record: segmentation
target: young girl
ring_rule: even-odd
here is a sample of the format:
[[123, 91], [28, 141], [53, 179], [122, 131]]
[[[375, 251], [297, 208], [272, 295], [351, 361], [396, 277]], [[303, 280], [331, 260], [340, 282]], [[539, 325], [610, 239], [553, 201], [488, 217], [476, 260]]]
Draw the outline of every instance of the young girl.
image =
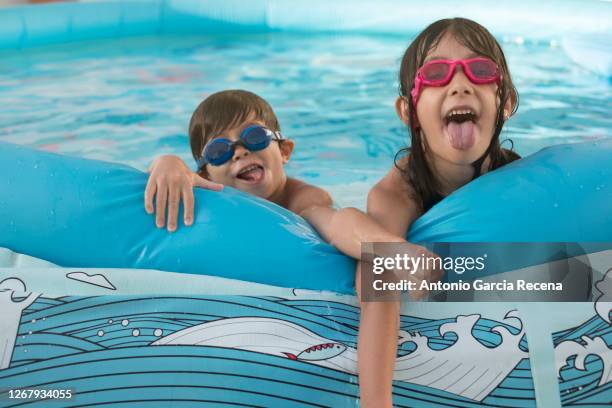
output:
[[[398, 117], [408, 126], [411, 138], [409, 154], [397, 161], [386, 176], [373, 187], [368, 195], [367, 212], [393, 235], [405, 236], [414, 221], [443, 198], [480, 175], [519, 158], [515, 153], [501, 148], [499, 138], [504, 122], [517, 110], [518, 98], [501, 47], [486, 29], [473, 21], [461, 18], [439, 20], [428, 27], [410, 44], [403, 57], [399, 74], [400, 94], [395, 104]], [[392, 379], [397, 350], [400, 302], [366, 302], [362, 300], [360, 328], [358, 343], [358, 359], [360, 379], [361, 406], [367, 408], [392, 407]], [[357, 273], [357, 289], [361, 292], [361, 278]]]

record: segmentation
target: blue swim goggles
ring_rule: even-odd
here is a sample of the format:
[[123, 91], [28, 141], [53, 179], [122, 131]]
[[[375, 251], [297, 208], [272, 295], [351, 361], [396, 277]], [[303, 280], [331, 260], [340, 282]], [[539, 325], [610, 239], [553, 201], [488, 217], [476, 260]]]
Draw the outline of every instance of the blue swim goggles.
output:
[[272, 140], [282, 141], [283, 138], [280, 132], [271, 130], [258, 125], [250, 125], [241, 132], [239, 140], [233, 142], [226, 138], [216, 138], [206, 145], [203, 153], [203, 157], [198, 162], [198, 167], [201, 168], [208, 164], [215, 166], [219, 166], [224, 164], [232, 158], [235, 150], [235, 146], [239, 145], [244, 147], [250, 151], [257, 151], [262, 150], [268, 147]]

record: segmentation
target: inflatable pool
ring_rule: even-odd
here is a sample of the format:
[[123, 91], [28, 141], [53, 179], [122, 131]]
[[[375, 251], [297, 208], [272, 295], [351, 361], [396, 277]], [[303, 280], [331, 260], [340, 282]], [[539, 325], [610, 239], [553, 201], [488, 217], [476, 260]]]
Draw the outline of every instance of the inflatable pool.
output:
[[[7, 268], [1, 273], [3, 292], [2, 331], [7, 336], [0, 384], [6, 387], [34, 386], [41, 370], [47, 380], [78, 391], [78, 403], [129, 402], [132, 391], [153, 387], [146, 400], [164, 403], [166, 389], [182, 389], [178, 399], [186, 403], [239, 404], [257, 402], [257, 406], [307, 406], [313, 395], [320, 406], [352, 406], [358, 393], [355, 383], [358, 312], [354, 300], [301, 293], [300, 287], [351, 294], [354, 263], [323, 242], [303, 220], [279, 207], [236, 191], [198, 191], [195, 226], [172, 234], [156, 229], [142, 208], [142, 193], [147, 175], [126, 166], [58, 155], [0, 143], [0, 220], [5, 227], [0, 233], [0, 246], [66, 266], [79, 267], [147, 268], [219, 276], [294, 288], [278, 297], [176, 295], [177, 279], [190, 289], [214, 284], [223, 287], [239, 286], [232, 281], [186, 280], [171, 272], [48, 268], [26, 272]], [[422, 241], [487, 241], [505, 237], [510, 240], [568, 240], [601, 241], [600, 250], [610, 249], [612, 222], [611, 195], [605, 184], [610, 177], [612, 141], [556, 146], [477, 180], [446, 199], [415, 223], [410, 236]], [[396, 367], [394, 399], [402, 407], [424, 398], [431, 407], [460, 402], [465, 407], [485, 405], [523, 407], [535, 402], [533, 377], [524, 317], [509, 305], [485, 306], [497, 319], [485, 318], [481, 312], [448, 315], [448, 304], [437, 305], [438, 318], [428, 319], [404, 316], [400, 355]], [[565, 316], [552, 321], [565, 328], [580, 309], [577, 326], [550, 332], [556, 345], [554, 357], [561, 388], [561, 399], [600, 402], [609, 398], [611, 353], [607, 345], [610, 333], [609, 271], [598, 283], [601, 296], [586, 307], [570, 303]], [[158, 290], [146, 283], [149, 291], [171, 291], [171, 296], [120, 295], [135, 285], [153, 280], [159, 283]], [[268, 238], [241, 245], [245, 223]], [[95, 288], [93, 297], [64, 296], [82, 291], [75, 283]], [[546, 357], [546, 335], [541, 334], [545, 326], [539, 321], [539, 353]], [[49, 295], [24, 294], [34, 282], [48, 282], [36, 290]], [[99, 378], [130, 378], [130, 388]], [[453, 361], [453, 370], [440, 369], [439, 361]], [[280, 377], [287, 388], [280, 395], [277, 390]], [[463, 304], [454, 310], [473, 309], [474, 304]], [[134, 371], [132, 363], [143, 364], [147, 369]], [[604, 255], [602, 266], [592, 268], [603, 270], [610, 257]], [[498, 200], [500, 188], [510, 200]], [[81, 379], [66, 381], [66, 372]], [[555, 184], [553, 192], [541, 187]], [[453, 332], [456, 340], [445, 337]]]
[[[0, 248], [0, 287], [0, 400], [3, 405], [68, 405], [165, 406], [354, 407], [359, 405], [356, 351], [359, 311], [353, 293], [354, 263], [323, 242], [305, 221], [274, 205], [230, 189], [220, 193], [197, 191], [196, 224], [172, 234], [157, 230], [141, 204], [146, 175], [130, 166], [54, 154], [0, 142]], [[407, 238], [420, 242], [584, 242], [590, 275], [594, 277], [592, 301], [577, 303], [413, 303], [403, 306], [393, 394], [396, 407], [468, 407], [601, 406], [612, 402], [612, 350], [610, 245], [612, 238], [611, 140], [603, 139], [553, 146], [476, 180], [443, 201], [415, 223]], [[578, 52], [581, 62], [607, 49], [599, 34], [610, 32], [610, 22], [601, 18], [611, 7], [603, 2], [553, 4], [560, 11], [555, 17], [545, 11], [552, 3], [502, 2], [503, 21], [479, 6], [469, 9], [451, 2], [421, 9], [418, 16], [385, 1], [377, 5], [321, 2], [244, 1], [137, 0], [88, 2], [0, 10], [0, 48], [12, 50], [86, 40], [160, 34], [330, 31], [349, 33], [412, 33], [439, 17], [440, 10], [465, 15], [511, 37], [530, 32], [536, 40], [556, 37], [560, 27], [602, 43], [586, 56]], [[267, 239], [244, 241], [243, 222]], [[19, 392], [25, 389], [49, 391], [51, 401]], [[512, 262], [512, 270], [551, 260], [540, 254], [527, 265]], [[596, 71], [607, 76], [605, 63]], [[578, 48], [571, 40], [563, 47]]]

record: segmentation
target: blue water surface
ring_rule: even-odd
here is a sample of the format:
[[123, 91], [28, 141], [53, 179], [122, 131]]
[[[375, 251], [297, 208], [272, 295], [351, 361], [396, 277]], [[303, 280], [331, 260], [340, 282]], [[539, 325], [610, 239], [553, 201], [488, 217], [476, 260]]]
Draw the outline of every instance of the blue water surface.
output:
[[[0, 55], [0, 139], [52, 151], [129, 164], [145, 170], [155, 156], [168, 153], [178, 154], [193, 166], [187, 135], [188, 120], [197, 104], [209, 94], [223, 89], [242, 88], [258, 93], [270, 102], [279, 117], [284, 134], [296, 141], [296, 150], [286, 169], [290, 175], [328, 189], [340, 205], [364, 208], [367, 190], [391, 168], [395, 153], [409, 142], [407, 130], [395, 116], [394, 103], [397, 93], [399, 61], [412, 36], [308, 35], [268, 33], [263, 34], [204, 36], [163, 36], [75, 43], [28, 50], [4, 51]], [[608, 79], [591, 73], [574, 64], [556, 43], [505, 41], [503, 45], [520, 99], [519, 111], [507, 124], [501, 138], [512, 138], [516, 150], [522, 155], [530, 154], [545, 146], [610, 136], [612, 99]]]

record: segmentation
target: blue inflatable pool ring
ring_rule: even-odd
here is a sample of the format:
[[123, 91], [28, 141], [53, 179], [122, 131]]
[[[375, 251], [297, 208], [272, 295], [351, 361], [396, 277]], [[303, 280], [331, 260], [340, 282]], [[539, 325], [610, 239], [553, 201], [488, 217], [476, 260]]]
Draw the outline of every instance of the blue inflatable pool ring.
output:
[[331, 290], [343, 293], [353, 293], [354, 262], [324, 242], [302, 218], [268, 201], [228, 188], [221, 193], [195, 189], [196, 215], [193, 226], [172, 233], [155, 228], [153, 217], [144, 212], [144, 189], [148, 175], [127, 166], [47, 153], [0, 142], [0, 223], [5, 226], [0, 232], [0, 246], [19, 252], [47, 260], [62, 266], [83, 267], [139, 268], [221, 276], [287, 287]]
[[604, 139], [598, 141], [552, 146], [481, 177], [453, 193], [413, 224], [409, 237], [413, 242], [612, 242], [612, 189], [610, 185], [612, 178], [612, 140]]
[[[53, 262], [61, 266], [135, 268], [213, 275], [280, 286], [350, 293], [354, 292], [354, 262], [324, 242], [304, 220], [292, 213], [267, 201], [229, 188], [220, 193], [196, 189], [196, 218], [193, 227], [180, 229], [172, 234], [154, 227], [154, 218], [144, 212], [143, 195], [147, 175], [127, 166], [58, 155], [0, 142], [0, 222], [4, 227], [0, 232], [0, 246]], [[532, 156], [481, 177], [448, 197], [414, 223], [408, 238], [414, 242], [612, 242], [612, 190], [608, 184], [612, 171], [612, 140], [549, 147]]]

